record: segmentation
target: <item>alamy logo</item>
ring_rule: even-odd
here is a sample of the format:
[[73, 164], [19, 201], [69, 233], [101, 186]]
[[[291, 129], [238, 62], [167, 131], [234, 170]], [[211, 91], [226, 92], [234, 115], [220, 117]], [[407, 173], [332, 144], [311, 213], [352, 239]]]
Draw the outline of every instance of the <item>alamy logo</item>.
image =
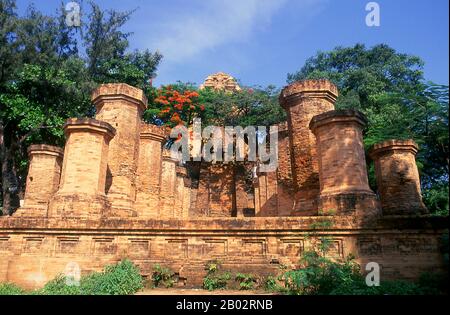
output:
[[193, 122], [192, 132], [182, 125], [172, 128], [170, 137], [177, 139], [172, 145], [170, 149], [171, 157], [176, 160], [184, 162], [194, 161], [219, 162], [229, 163], [235, 161], [241, 162], [245, 160], [255, 162], [259, 162], [259, 172], [274, 172], [278, 166], [278, 126], [271, 126], [269, 130], [269, 138], [267, 135], [267, 128], [264, 126], [248, 126], [244, 128], [237, 126], [233, 127], [229, 126], [224, 127], [212, 126], [207, 126], [202, 130], [201, 123], [201, 119], [195, 118]]
[[65, 266], [64, 273], [66, 285], [71, 286], [80, 286], [81, 270], [79, 266], [76, 262], [70, 262]]
[[369, 262], [366, 266], [364, 270], [369, 271], [365, 279], [366, 285], [370, 287], [375, 286], [379, 286], [380, 284], [380, 267], [378, 263], [374, 262]]
[[365, 10], [370, 12], [367, 15], [365, 20], [368, 27], [379, 27], [380, 25], [380, 7], [378, 3], [376, 2], [370, 2], [366, 4]]
[[80, 5], [76, 2], [70, 2], [66, 4], [65, 8], [66, 14], [66, 19], [65, 19], [67, 27], [80, 27], [81, 25], [81, 12]]

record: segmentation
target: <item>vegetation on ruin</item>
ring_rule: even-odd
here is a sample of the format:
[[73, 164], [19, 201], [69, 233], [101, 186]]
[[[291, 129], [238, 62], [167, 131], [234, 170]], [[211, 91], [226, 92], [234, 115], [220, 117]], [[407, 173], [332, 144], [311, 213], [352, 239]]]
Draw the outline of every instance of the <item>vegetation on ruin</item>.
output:
[[165, 288], [169, 288], [173, 287], [176, 282], [176, 276], [174, 272], [169, 268], [168, 267], [164, 267], [158, 264], [156, 264], [153, 268], [152, 277], [151, 275], [152, 286], [155, 288], [160, 286], [161, 285], [165, 287]]
[[47, 283], [43, 288], [31, 291], [26, 291], [12, 284], [0, 284], [0, 295], [19, 295], [23, 294], [42, 295], [129, 295], [135, 293], [143, 288], [143, 279], [140, 274], [139, 269], [130, 260], [124, 260], [114, 265], [106, 266], [102, 272], [94, 272], [80, 277], [78, 284], [74, 279], [69, 279], [63, 275], [59, 275]]
[[307, 251], [302, 255], [299, 268], [285, 272], [278, 276], [277, 280], [283, 284], [279, 285], [272, 277], [271, 288], [281, 293], [292, 295], [427, 295], [446, 294], [448, 291], [448, 278], [444, 275], [424, 275], [417, 283], [397, 280], [395, 281], [381, 280], [380, 286], [374, 286], [370, 287], [365, 283], [365, 279], [361, 272], [359, 265], [355, 262], [354, 257], [350, 256], [345, 259], [331, 259], [315, 251]]
[[25, 294], [25, 291], [19, 287], [13, 284], [9, 283], [3, 283], [5, 284], [0, 284], [0, 296], [3, 295], [21, 295]]
[[[293, 295], [435, 295], [448, 293], [448, 274], [426, 273], [416, 282], [411, 282], [398, 280], [394, 281], [380, 279], [380, 286], [374, 286], [370, 287], [366, 284], [365, 277], [361, 270], [360, 266], [356, 261], [354, 256], [350, 255], [345, 258], [333, 257], [331, 250], [331, 241], [327, 236], [322, 236], [317, 232], [313, 231], [306, 236], [309, 246], [307, 250], [302, 253], [298, 265], [293, 269], [288, 270], [283, 266], [278, 275], [266, 277], [265, 289], [270, 292]], [[448, 263], [448, 233], [442, 241], [443, 251]], [[328, 227], [332, 227], [333, 223], [331, 219], [325, 218], [320, 222]], [[312, 223], [311, 228], [316, 229]]]
[[216, 260], [209, 262], [206, 266], [207, 273], [203, 280], [203, 288], [210, 291], [227, 288], [228, 283], [231, 278], [231, 273], [227, 271], [222, 271], [221, 264], [219, 261]]
[[251, 290], [255, 288], [258, 284], [258, 277], [252, 274], [241, 273], [237, 273], [235, 277], [235, 281], [239, 283], [239, 286], [240, 290]]

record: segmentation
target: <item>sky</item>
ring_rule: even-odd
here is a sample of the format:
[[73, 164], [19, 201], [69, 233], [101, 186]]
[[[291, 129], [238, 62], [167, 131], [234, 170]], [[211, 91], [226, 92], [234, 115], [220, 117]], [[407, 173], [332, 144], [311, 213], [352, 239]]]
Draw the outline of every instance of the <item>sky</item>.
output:
[[[209, 74], [221, 71], [231, 74], [243, 85], [248, 86], [273, 84], [278, 87], [286, 85], [287, 74], [297, 72], [307, 59], [320, 51], [328, 51], [337, 46], [352, 46], [357, 43], [362, 43], [369, 47], [382, 43], [388, 44], [399, 52], [416, 55], [423, 58], [425, 79], [440, 84], [449, 84], [449, 0], [377, 0], [380, 10], [380, 27], [370, 27], [366, 26], [366, 5], [371, 1], [361, 0], [95, 0], [103, 8], [123, 11], [137, 9], [123, 30], [133, 32], [130, 42], [131, 49], [144, 49], [157, 50], [164, 55], [154, 82], [157, 86], [181, 81], [201, 84]], [[62, 0], [17, 0], [19, 13], [23, 13], [30, 3], [34, 3], [37, 8], [45, 13], [54, 13]]]

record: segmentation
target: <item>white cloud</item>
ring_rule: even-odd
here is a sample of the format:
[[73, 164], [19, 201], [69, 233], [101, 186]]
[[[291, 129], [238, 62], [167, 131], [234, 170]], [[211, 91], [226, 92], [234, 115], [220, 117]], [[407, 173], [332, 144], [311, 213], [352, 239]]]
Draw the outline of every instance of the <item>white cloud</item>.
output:
[[[189, 58], [200, 54], [205, 51], [216, 48], [222, 45], [239, 41], [248, 40], [257, 29], [269, 25], [272, 16], [286, 4], [288, 0], [204, 0], [201, 5], [193, 10], [188, 10], [176, 13], [170, 18], [170, 22], [166, 22], [153, 40], [152, 46], [157, 48], [164, 56], [165, 62], [182, 62]], [[302, 0], [306, 3], [311, 3], [312, 0]]]

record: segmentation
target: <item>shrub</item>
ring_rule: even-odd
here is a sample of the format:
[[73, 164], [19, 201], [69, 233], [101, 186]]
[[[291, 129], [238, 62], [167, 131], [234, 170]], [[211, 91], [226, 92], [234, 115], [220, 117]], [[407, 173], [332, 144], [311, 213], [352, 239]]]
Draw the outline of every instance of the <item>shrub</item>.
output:
[[[305, 252], [302, 257], [301, 262], [301, 268], [284, 272], [279, 278], [284, 284], [284, 289], [278, 288], [277, 292], [283, 292], [288, 294], [303, 295], [428, 295], [445, 294], [448, 290], [448, 277], [440, 275], [433, 275], [427, 274], [423, 276], [420, 281], [416, 283], [398, 280], [394, 281], [381, 281], [380, 286], [368, 287], [363, 276], [360, 272], [359, 266], [350, 255], [346, 260], [333, 261], [313, 251]], [[271, 287], [276, 289], [276, 283], [275, 279], [271, 279], [270, 283]]]
[[20, 295], [24, 294], [24, 290], [23, 290], [19, 287], [13, 284], [7, 283], [3, 284], [0, 284], [0, 295]]
[[219, 289], [225, 289], [227, 286], [228, 282], [231, 278], [231, 274], [228, 272], [223, 272], [223, 273], [216, 275], [207, 275], [204, 279], [203, 284], [203, 288], [208, 290], [211, 291]]
[[129, 260], [124, 260], [117, 264], [106, 266], [102, 273], [92, 273], [81, 279], [80, 283], [80, 287], [83, 294], [96, 295], [126, 295], [133, 294], [143, 288], [143, 279], [137, 267]]
[[288, 294], [307, 294], [311, 295], [322, 294], [330, 294], [337, 285], [349, 285], [362, 278], [359, 271], [359, 267], [354, 261], [352, 256], [341, 262], [334, 262], [314, 251], [309, 251], [304, 253], [300, 262], [301, 268], [285, 272], [280, 278], [283, 282]]
[[175, 279], [175, 274], [172, 270], [168, 269], [170, 268], [162, 267], [158, 264], [157, 263], [154, 267], [151, 279], [153, 283], [153, 287], [158, 287], [161, 283], [164, 287], [168, 288], [173, 287], [174, 283], [176, 282]]
[[239, 288], [242, 290], [250, 290], [254, 289], [254, 288], [257, 283], [257, 279], [254, 275], [250, 274], [237, 273], [235, 277], [235, 281], [239, 282]]
[[31, 292], [31, 294], [46, 295], [124, 295], [133, 294], [143, 288], [143, 280], [139, 272], [139, 270], [130, 260], [125, 260], [118, 263], [118, 264], [106, 266], [102, 272], [95, 272], [81, 277], [79, 285], [69, 285], [65, 276], [61, 275], [58, 276], [49, 282], [41, 289]]
[[283, 287], [280, 285], [279, 284], [276, 277], [270, 275], [266, 277], [266, 278], [264, 281], [264, 289], [269, 292], [278, 292], [282, 293], [285, 291], [284, 287]]
[[56, 278], [50, 281], [41, 289], [36, 290], [29, 293], [35, 295], [79, 295], [83, 294], [79, 286], [73, 285], [67, 285], [66, 277], [62, 275], [58, 275]]
[[212, 291], [218, 289], [223, 289], [227, 287], [228, 282], [231, 278], [231, 274], [228, 272], [221, 272], [220, 269], [221, 265], [219, 261], [212, 261], [206, 265], [207, 274], [203, 280], [203, 288]]

